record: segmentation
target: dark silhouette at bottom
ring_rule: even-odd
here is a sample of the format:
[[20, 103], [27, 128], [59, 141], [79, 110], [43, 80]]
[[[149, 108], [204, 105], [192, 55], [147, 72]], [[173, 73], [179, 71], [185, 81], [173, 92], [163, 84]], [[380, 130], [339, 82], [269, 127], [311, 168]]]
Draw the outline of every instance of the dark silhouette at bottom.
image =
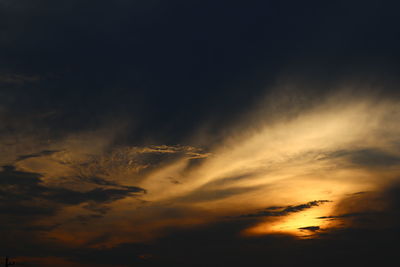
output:
[[7, 257], [9, 256], [6, 256], [5, 261], [5, 265], [4, 266], [6, 267], [14, 265], [16, 265], [15, 261], [9, 261], [11, 260]]

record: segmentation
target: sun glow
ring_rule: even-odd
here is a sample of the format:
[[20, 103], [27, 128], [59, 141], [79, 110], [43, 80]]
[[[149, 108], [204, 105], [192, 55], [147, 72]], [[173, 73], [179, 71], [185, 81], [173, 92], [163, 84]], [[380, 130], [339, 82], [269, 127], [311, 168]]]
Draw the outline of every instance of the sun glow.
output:
[[317, 232], [323, 231], [333, 226], [331, 221], [319, 219], [319, 217], [325, 216], [331, 213], [334, 207], [334, 203], [330, 202], [320, 206], [311, 208], [307, 210], [295, 213], [277, 220], [271, 221], [266, 221], [258, 224], [244, 231], [242, 235], [249, 236], [255, 235], [274, 234], [290, 234], [300, 238], [308, 238], [313, 237], [313, 234]]
[[[59, 225], [48, 232], [48, 236], [62, 243], [85, 244], [113, 230], [112, 238], [96, 241], [96, 246], [110, 246], [125, 242], [138, 242], [156, 238], [167, 228], [211, 223], [223, 217], [238, 217], [273, 206], [284, 207], [303, 204], [318, 200], [332, 201], [293, 212], [265, 217], [263, 221], [243, 231], [243, 235], [258, 235], [282, 233], [302, 237], [311, 237], [333, 226], [333, 222], [317, 218], [334, 214], [334, 207], [345, 197], [355, 192], [377, 190], [398, 176], [399, 170], [391, 164], [385, 168], [370, 163], [379, 155], [388, 157], [399, 154], [391, 148], [394, 141], [398, 140], [400, 129], [396, 123], [400, 112], [397, 103], [374, 103], [366, 101], [342, 101], [339, 107], [336, 99], [289, 119], [268, 123], [264, 122], [254, 128], [228, 136], [219, 144], [204, 151], [195, 147], [181, 146], [122, 147], [106, 149], [111, 141], [100, 133], [86, 134], [61, 141], [51, 147], [52, 153], [34, 154], [29, 151], [28, 156], [17, 161], [15, 165], [19, 171], [41, 173], [41, 186], [46, 186], [50, 192], [59, 192], [61, 188], [75, 192], [73, 196], [89, 197], [88, 201], [72, 205], [64, 204], [55, 215], [36, 222], [40, 225]], [[133, 187], [146, 189], [146, 194], [125, 194]], [[83, 233], [70, 238], [69, 232]], [[45, 152], [51, 148], [42, 148]]]

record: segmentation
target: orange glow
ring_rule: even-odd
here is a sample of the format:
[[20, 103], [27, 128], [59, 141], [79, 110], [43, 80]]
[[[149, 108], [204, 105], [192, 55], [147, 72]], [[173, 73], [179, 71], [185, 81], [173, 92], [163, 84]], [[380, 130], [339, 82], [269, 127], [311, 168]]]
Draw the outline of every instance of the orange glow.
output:
[[[211, 223], [224, 216], [237, 216], [268, 207], [296, 205], [316, 200], [326, 200], [333, 201], [316, 207], [278, 217], [268, 218], [263, 222], [242, 232], [246, 235], [277, 233], [291, 234], [300, 237], [309, 236], [332, 226], [329, 222], [315, 218], [330, 215], [336, 204], [350, 193], [378, 190], [398, 177], [400, 172], [398, 167], [382, 168], [377, 171], [366, 164], [357, 164], [351, 157], [351, 152], [369, 148], [397, 155], [390, 144], [400, 136], [400, 129], [396, 123], [388, 123], [398, 119], [399, 107], [396, 103], [385, 103], [375, 104], [366, 100], [342, 101], [335, 100], [327, 103], [287, 120], [255, 125], [254, 129], [232, 134], [219, 144], [207, 151], [189, 146], [110, 147], [113, 138], [111, 133], [102, 131], [76, 134], [46, 148], [58, 151], [47, 155], [31, 157], [17, 161], [15, 165], [19, 171], [41, 173], [41, 186], [49, 188], [61, 188], [78, 192], [87, 192], [96, 188], [112, 190], [134, 186], [146, 189], [146, 194], [127, 194], [120, 198], [102, 202], [88, 199], [77, 204], [58, 204], [57, 212], [31, 224], [40, 225], [59, 225], [46, 232], [46, 238], [55, 238], [58, 242], [73, 246], [88, 244], [93, 247], [114, 246], [124, 242], [139, 242], [153, 239], [163, 234], [163, 230], [172, 227], [186, 227], [201, 224]], [[93, 183], [93, 176], [103, 182], [99, 184]], [[305, 227], [319, 227], [318, 231], [313, 231], [317, 228], [301, 229]], [[203, 139], [192, 143], [205, 143]], [[387, 127], [381, 127], [384, 120]]]
[[[255, 235], [276, 234], [290, 234], [300, 238], [308, 238], [313, 237], [314, 232], [322, 231], [332, 227], [332, 223], [325, 220], [318, 219], [318, 217], [326, 216], [326, 215], [331, 213], [331, 212], [334, 207], [334, 203], [326, 203], [322, 205], [317, 207], [313, 207], [307, 210], [300, 212], [298, 212], [280, 219], [273, 221], [268, 221], [264, 222], [245, 230], [242, 235], [249, 236]], [[307, 227], [311, 227], [308, 231]], [[318, 227], [318, 229], [313, 227]]]

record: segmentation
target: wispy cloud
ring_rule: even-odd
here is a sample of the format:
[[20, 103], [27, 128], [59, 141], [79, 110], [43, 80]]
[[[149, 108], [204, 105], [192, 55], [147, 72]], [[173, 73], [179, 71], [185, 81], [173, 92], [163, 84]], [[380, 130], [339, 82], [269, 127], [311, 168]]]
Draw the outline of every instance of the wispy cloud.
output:
[[314, 200], [316, 201], [311, 201], [304, 204], [297, 205], [293, 206], [281, 207], [269, 207], [262, 211], [256, 213], [252, 213], [243, 215], [238, 216], [244, 218], [259, 217], [266, 217], [285, 216], [291, 214], [291, 213], [300, 212], [313, 207], [318, 206], [324, 203], [329, 202], [331, 202], [328, 200]]

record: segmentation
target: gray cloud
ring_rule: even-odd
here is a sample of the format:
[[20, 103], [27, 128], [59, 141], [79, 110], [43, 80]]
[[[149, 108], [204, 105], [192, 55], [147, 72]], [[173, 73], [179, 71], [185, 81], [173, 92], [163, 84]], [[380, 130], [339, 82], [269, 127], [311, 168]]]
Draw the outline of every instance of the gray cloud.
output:
[[326, 156], [329, 158], [342, 158], [346, 159], [353, 164], [365, 167], [390, 167], [396, 165], [400, 163], [400, 156], [374, 148], [364, 148], [366, 149], [354, 150], [341, 150], [331, 153]]

